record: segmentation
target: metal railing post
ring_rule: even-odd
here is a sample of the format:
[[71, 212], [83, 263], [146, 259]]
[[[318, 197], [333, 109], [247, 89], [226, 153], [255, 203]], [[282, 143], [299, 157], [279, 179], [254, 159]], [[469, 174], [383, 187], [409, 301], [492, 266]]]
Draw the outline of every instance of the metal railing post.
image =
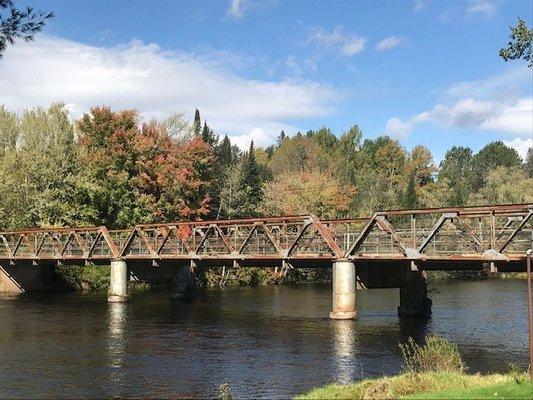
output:
[[533, 294], [531, 276], [531, 257], [532, 249], [529, 249], [526, 254], [527, 274], [527, 281], [528, 309], [528, 326], [529, 348], [529, 371], [530, 379], [533, 380]]

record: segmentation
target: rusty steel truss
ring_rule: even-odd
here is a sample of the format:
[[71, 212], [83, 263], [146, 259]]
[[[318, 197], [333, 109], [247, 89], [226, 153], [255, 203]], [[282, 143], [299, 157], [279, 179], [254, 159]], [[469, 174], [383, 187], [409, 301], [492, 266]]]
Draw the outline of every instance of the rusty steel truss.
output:
[[36, 229], [6, 232], [0, 232], [0, 260], [7, 260], [12, 263], [42, 260], [100, 262], [116, 259], [135, 260], [273, 260], [299, 261], [348, 259], [359, 260], [396, 260], [452, 262], [465, 261], [524, 261], [526, 250], [532, 247], [533, 232], [532, 225], [533, 203], [493, 206], [381, 211], [368, 218], [322, 220], [313, 215], [268, 218], [182, 222], [140, 225], [124, 230], [109, 230], [105, 227]]

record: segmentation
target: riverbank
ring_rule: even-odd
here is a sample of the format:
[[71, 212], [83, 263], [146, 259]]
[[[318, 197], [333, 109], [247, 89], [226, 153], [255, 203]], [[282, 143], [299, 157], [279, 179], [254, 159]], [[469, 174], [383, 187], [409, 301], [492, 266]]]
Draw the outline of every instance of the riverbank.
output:
[[427, 372], [423, 373], [407, 373], [396, 376], [365, 380], [359, 382], [346, 385], [333, 384], [314, 389], [295, 398], [298, 399], [385, 399], [394, 398], [419, 399], [533, 399], [533, 384], [529, 379], [527, 374], [517, 373], [481, 375], [477, 374], [471, 375], [459, 372]]
[[[230, 269], [228, 273], [222, 275], [222, 268], [200, 269], [195, 275], [197, 287], [212, 288], [222, 286], [232, 287], [268, 285], [290, 283], [329, 283], [331, 279], [331, 271], [327, 269], [308, 268], [290, 269], [285, 277], [273, 268], [246, 268]], [[55, 268], [56, 284], [49, 290], [58, 292], [71, 291], [97, 292], [107, 290], [109, 286], [110, 272], [109, 266], [105, 265], [96, 266], [92, 265], [81, 266], [63, 265]], [[497, 279], [526, 279], [526, 273], [504, 273], [496, 274], [485, 271], [427, 271], [428, 284], [450, 280], [474, 280]], [[130, 281], [131, 290], [149, 290], [170, 285], [170, 282], [159, 284]]]
[[[310, 268], [292, 269], [284, 276], [273, 268], [256, 268], [252, 267], [232, 269], [223, 276], [221, 267], [201, 268], [195, 274], [196, 286], [204, 288], [213, 288], [223, 286], [231, 287], [269, 285], [287, 283], [324, 283], [331, 281], [331, 271], [322, 269]], [[110, 267], [106, 265], [88, 265], [84, 266], [72, 265], [63, 265], [55, 267], [55, 282], [50, 291], [63, 292], [73, 291], [94, 292], [105, 291], [109, 288], [110, 276]], [[169, 286], [172, 282], [156, 283], [130, 281], [131, 290], [149, 290]]]

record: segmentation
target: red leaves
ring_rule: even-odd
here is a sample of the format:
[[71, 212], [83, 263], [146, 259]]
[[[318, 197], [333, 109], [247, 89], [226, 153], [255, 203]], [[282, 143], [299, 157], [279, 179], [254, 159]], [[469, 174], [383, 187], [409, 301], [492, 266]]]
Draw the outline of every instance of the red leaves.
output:
[[132, 220], [139, 219], [143, 222], [186, 218], [194, 219], [209, 213], [209, 202], [208, 189], [212, 183], [212, 173], [214, 157], [212, 149], [199, 138], [194, 138], [179, 142], [168, 135], [163, 126], [153, 122], [139, 126], [135, 112], [112, 112], [107, 108], [96, 108], [78, 122], [78, 128], [81, 132], [80, 143], [84, 150], [81, 159], [96, 180], [102, 180], [108, 190], [121, 190], [121, 194], [110, 198], [121, 198], [127, 206], [121, 208], [131, 210]]

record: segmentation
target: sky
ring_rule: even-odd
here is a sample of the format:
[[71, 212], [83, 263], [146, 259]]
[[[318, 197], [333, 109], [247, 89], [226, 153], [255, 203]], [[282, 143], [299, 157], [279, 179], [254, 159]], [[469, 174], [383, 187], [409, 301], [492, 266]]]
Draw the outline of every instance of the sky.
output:
[[290, 135], [327, 125], [337, 136], [357, 123], [366, 139], [386, 134], [397, 139], [408, 150], [419, 144], [429, 147], [438, 163], [452, 145], [470, 146], [476, 152], [492, 140], [502, 140], [524, 156], [528, 147], [533, 147], [533, 71], [525, 61], [504, 62], [497, 53], [508, 42], [509, 30], [521, 16], [531, 28], [533, 21], [533, 2], [526, 0], [407, 0], [403, 1], [293, 0], [114, 0], [19, 0], [16, 4], [54, 12], [55, 16], [33, 42], [9, 46], [0, 62], [0, 102], [13, 112], [60, 101], [65, 103], [75, 119], [95, 105], [108, 105], [115, 109], [136, 108], [144, 119], [162, 118], [174, 112], [182, 112], [191, 120], [196, 107], [219, 136], [226, 134], [244, 150], [251, 140], [262, 147], [274, 143], [281, 130]]

